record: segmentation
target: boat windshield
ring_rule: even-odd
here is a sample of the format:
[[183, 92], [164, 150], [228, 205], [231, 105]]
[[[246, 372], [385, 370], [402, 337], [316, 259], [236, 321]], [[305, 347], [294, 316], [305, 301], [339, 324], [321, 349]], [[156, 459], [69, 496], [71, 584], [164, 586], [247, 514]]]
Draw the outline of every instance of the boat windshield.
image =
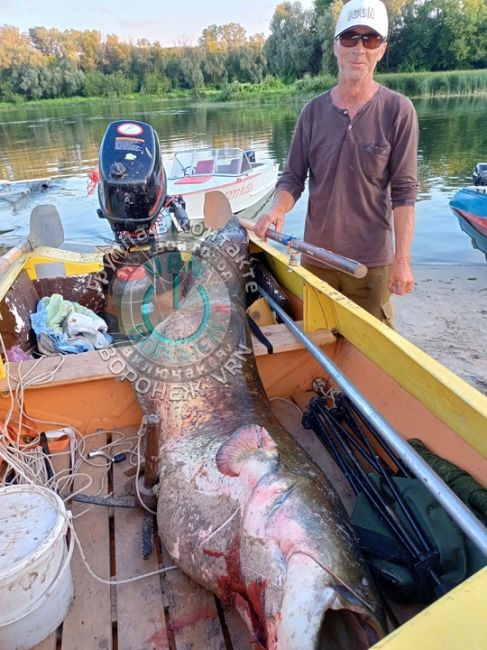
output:
[[238, 148], [215, 148], [213, 149], [191, 150], [176, 153], [174, 157], [171, 171], [169, 178], [173, 179], [180, 178], [184, 176], [219, 175], [237, 176], [251, 170], [251, 164], [245, 152]]

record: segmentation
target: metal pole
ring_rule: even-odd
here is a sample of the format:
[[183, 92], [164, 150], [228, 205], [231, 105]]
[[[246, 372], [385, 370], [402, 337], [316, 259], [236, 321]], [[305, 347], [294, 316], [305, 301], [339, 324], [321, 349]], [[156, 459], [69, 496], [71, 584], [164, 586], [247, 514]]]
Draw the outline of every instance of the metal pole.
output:
[[335, 382], [373, 425], [381, 436], [399, 456], [403, 462], [428, 489], [470, 540], [487, 556], [487, 529], [483, 525], [468, 508], [407, 442], [396, 432], [359, 391], [356, 387], [326, 355], [299, 328], [287, 313], [263, 290], [259, 288], [261, 295], [266, 298], [271, 307], [301, 343], [310, 351], [313, 356], [324, 368]]

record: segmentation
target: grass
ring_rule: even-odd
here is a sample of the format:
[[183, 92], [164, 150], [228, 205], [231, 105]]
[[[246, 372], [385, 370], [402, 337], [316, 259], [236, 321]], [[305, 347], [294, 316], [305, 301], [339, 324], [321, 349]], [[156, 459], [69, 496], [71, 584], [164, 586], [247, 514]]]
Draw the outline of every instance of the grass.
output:
[[446, 72], [429, 72], [382, 74], [377, 74], [377, 80], [389, 88], [402, 93], [412, 98], [425, 97], [454, 96], [462, 96], [482, 94], [487, 94], [487, 69], [479, 70], [452, 71]]
[[[422, 98], [444, 96], [464, 96], [482, 94], [487, 94], [487, 69], [485, 70], [476, 70], [441, 72], [391, 73], [378, 73], [375, 78], [385, 86], [412, 98]], [[255, 85], [234, 83], [231, 87], [223, 90], [218, 98], [221, 101], [258, 98], [263, 101], [276, 96], [283, 97], [297, 97], [310, 96], [327, 90], [336, 84], [336, 78], [331, 75], [324, 74], [313, 77], [308, 76], [288, 85], [281, 83], [273, 87], [266, 84]]]

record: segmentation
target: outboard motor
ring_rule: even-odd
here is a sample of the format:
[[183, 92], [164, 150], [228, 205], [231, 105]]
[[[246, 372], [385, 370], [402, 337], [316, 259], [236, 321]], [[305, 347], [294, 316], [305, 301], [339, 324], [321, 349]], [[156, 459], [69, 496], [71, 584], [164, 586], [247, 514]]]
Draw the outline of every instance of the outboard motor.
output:
[[111, 123], [107, 128], [100, 147], [98, 196], [100, 205], [98, 216], [108, 219], [118, 242], [123, 233], [147, 231], [160, 212], [166, 198], [167, 181], [160, 154], [160, 147], [157, 134], [149, 124], [136, 121], [119, 120]]
[[256, 161], [255, 152], [252, 150], [248, 150], [246, 151], [245, 152], [245, 156], [246, 155], [250, 163], [255, 163]]
[[175, 280], [183, 266], [180, 252], [170, 243], [157, 238], [156, 221], [163, 209], [168, 210], [182, 229], [189, 230], [189, 220], [184, 208], [184, 202], [181, 196], [167, 196], [167, 180], [161, 159], [158, 135], [150, 125], [140, 121], [118, 120], [108, 125], [100, 147], [98, 180], [99, 216], [108, 220], [117, 240], [121, 245], [120, 249], [115, 248], [104, 254], [102, 279], [106, 296], [105, 318], [109, 325], [110, 331], [115, 337], [135, 339], [146, 326], [148, 315], [154, 306], [149, 296], [159, 296], [174, 285]]
[[487, 186], [487, 163], [478, 163], [475, 167], [474, 171], [472, 176], [474, 185], [477, 186]]

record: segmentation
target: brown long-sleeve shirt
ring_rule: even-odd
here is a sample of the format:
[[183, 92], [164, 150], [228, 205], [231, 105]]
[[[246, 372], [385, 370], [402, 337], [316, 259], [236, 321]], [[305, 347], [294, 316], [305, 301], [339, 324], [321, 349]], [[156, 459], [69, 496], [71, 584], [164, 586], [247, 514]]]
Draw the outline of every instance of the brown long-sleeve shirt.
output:
[[371, 267], [390, 264], [394, 256], [392, 208], [414, 204], [418, 193], [417, 170], [418, 128], [415, 109], [410, 101], [400, 94], [380, 86], [378, 91], [357, 113], [351, 121], [346, 111], [333, 105], [329, 91], [318, 96], [305, 105], [298, 120], [284, 172], [277, 184], [277, 189], [288, 190], [296, 202], [303, 190], [306, 177], [309, 171], [309, 196], [304, 237], [306, 241], [359, 261]]

